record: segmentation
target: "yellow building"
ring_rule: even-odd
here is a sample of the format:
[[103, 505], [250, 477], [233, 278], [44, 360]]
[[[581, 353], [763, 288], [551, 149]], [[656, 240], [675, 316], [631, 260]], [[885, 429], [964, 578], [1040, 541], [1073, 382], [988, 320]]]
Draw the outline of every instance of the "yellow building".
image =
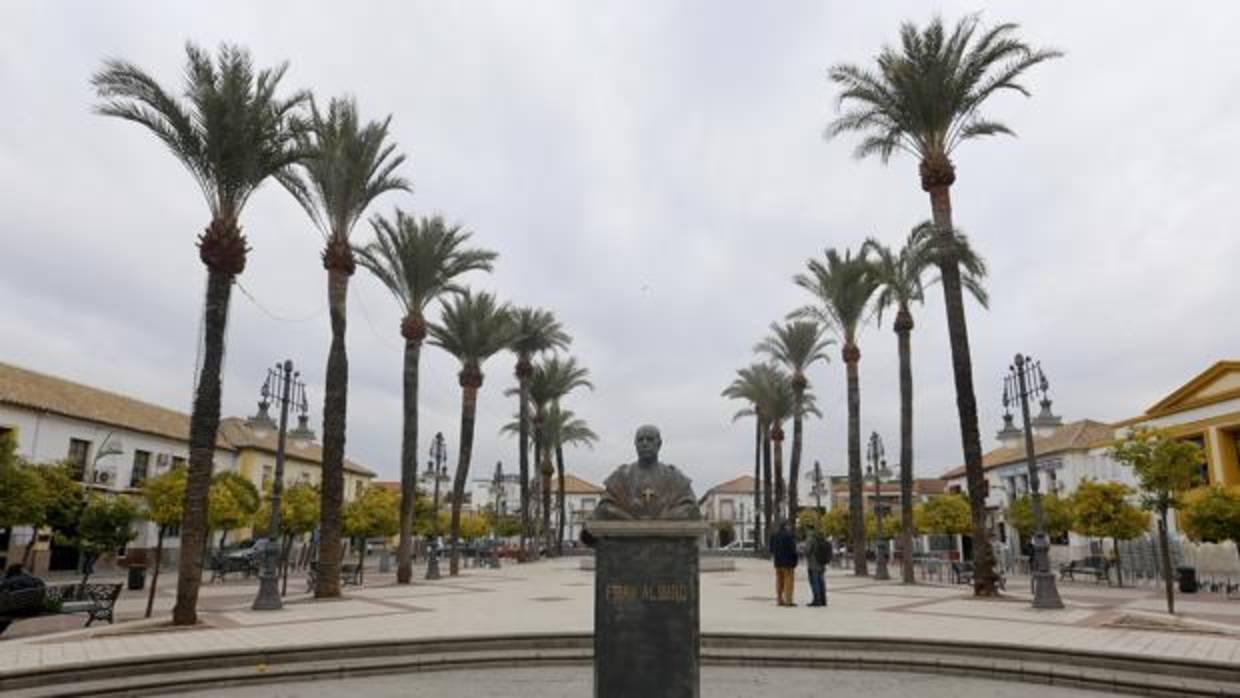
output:
[[[219, 430], [220, 439], [229, 445], [235, 453], [235, 469], [264, 492], [269, 488], [274, 477], [277, 436], [274, 432], [259, 433], [246, 424], [245, 419], [230, 417], [221, 420]], [[289, 437], [285, 446], [284, 483], [286, 487], [301, 482], [317, 485], [321, 482], [322, 451], [320, 444], [313, 442], [301, 442]], [[360, 495], [367, 485], [375, 476], [374, 472], [346, 458], [344, 500], [350, 501]]]
[[1144, 414], [1116, 424], [1118, 437], [1132, 427], [1154, 427], [1166, 430], [1173, 436], [1194, 441], [1203, 448], [1207, 462], [1203, 469], [1204, 480], [1209, 484], [1240, 485], [1240, 360], [1227, 360], [1218, 362], [1146, 410]]

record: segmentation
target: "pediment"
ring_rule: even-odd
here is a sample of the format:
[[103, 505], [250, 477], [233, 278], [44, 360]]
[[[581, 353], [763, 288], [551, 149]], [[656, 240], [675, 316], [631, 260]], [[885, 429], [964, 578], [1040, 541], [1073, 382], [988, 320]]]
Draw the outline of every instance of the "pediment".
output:
[[1240, 361], [1220, 361], [1212, 366], [1148, 409], [1145, 414], [1152, 417], [1181, 411], [1234, 398], [1240, 398]]

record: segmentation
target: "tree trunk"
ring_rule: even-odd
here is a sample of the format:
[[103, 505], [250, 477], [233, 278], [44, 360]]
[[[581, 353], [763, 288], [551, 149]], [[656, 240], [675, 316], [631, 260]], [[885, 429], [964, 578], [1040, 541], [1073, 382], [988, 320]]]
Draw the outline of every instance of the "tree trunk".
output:
[[1167, 526], [1167, 511], [1164, 509], [1159, 512], [1158, 530], [1161, 564], [1163, 574], [1168, 613], [1174, 615], [1174, 596], [1172, 572]]
[[32, 532], [31, 538], [27, 543], [24, 548], [22, 559], [22, 565], [28, 572], [31, 568], [31, 560], [34, 546], [36, 545], [38, 538], [39, 526], [34, 526]]
[[1113, 550], [1115, 558], [1115, 564], [1117, 583], [1117, 587], [1122, 588], [1123, 587], [1122, 578], [1122, 569], [1120, 553], [1118, 545], [1118, 539], [1113, 538]]
[[220, 539], [217, 548], [222, 551], [225, 547], [227, 535], [230, 529], [225, 528], [221, 532]]
[[418, 447], [418, 387], [421, 339], [407, 338], [405, 344], [403, 374], [403, 428], [401, 454], [401, 481], [400, 526], [397, 554], [397, 584], [409, 584], [412, 579], [413, 535], [417, 489]]
[[293, 534], [283, 534], [281, 558], [280, 557], [281, 575], [281, 598], [287, 594], [287, 589], [289, 565], [289, 559], [294, 538]]
[[458, 576], [460, 567], [459, 552], [460, 524], [461, 512], [472, 452], [478, 390], [480, 386], [480, 381], [478, 385], [467, 385], [463, 387], [459, 456], [453, 486], [453, 496], [450, 529], [451, 533], [450, 576]]
[[762, 510], [761, 499], [762, 495], [761, 476], [762, 430], [762, 417], [755, 411], [755, 441], [754, 464], [753, 523], [754, 527], [753, 538], [755, 545], [755, 552], [760, 552], [762, 548], [760, 543], [763, 539], [762, 534], [763, 530], [761, 514]]
[[221, 372], [224, 350], [228, 308], [234, 274], [209, 268], [203, 320], [203, 353], [190, 423], [190, 442], [188, 472], [182, 520], [177, 585], [177, 599], [173, 612], [173, 624], [178, 625], [194, 625], [197, 620], [196, 607], [202, 575], [202, 562], [207, 536], [207, 502], [220, 415], [221, 393]]
[[533, 523], [530, 513], [530, 491], [529, 447], [529, 377], [519, 375], [519, 410], [518, 414], [519, 430], [519, 443], [520, 513], [521, 520], [520, 561], [526, 561], [530, 558], [529, 551], [530, 543], [533, 538]]
[[784, 504], [786, 488], [783, 473], [783, 432], [779, 425], [775, 426], [772, 437], [773, 459], [773, 469], [775, 481], [774, 500], [775, 514], [776, 520], [788, 521], [789, 517], [784, 509]]
[[341, 593], [340, 577], [342, 512], [344, 496], [344, 463], [348, 378], [348, 362], [345, 343], [347, 290], [349, 277], [347, 273], [336, 269], [328, 269], [328, 292], [332, 337], [327, 364], [323, 413], [319, 572], [315, 593], [316, 598], [340, 597]]
[[[969, 342], [960, 273], [956, 258], [952, 255], [945, 259], [940, 265], [952, 359], [957, 406], [973, 526], [974, 574], [974, 592], [976, 596], [995, 596], [998, 592], [993, 551], [986, 526], [985, 496], [986, 492]], [[952, 221], [949, 183], [929, 187], [933, 218], [939, 237], [949, 243], [954, 243], [955, 235]]]
[[[769, 423], [763, 423], [763, 501], [764, 507], [763, 512], [765, 533], [768, 539], [772, 534], [772, 527], [774, 518], [773, 513], [772, 479], [770, 427]], [[766, 550], [767, 546], [763, 545], [761, 549]]]
[[147, 603], [144, 618], [150, 618], [152, 614], [154, 601], [162, 560], [162, 550], [167, 526], [161, 525], [158, 527], [157, 544], [155, 555], [155, 561]]
[[[539, 450], [541, 481], [541, 500], [542, 525], [541, 532], [542, 544], [549, 556], [553, 549], [551, 518], [552, 505], [551, 482], [554, 469], [551, 460], [551, 448], [543, 432], [540, 442]], [[540, 425], [539, 432], [544, 431]]]
[[866, 555], [866, 542], [864, 518], [863, 479], [861, 460], [860, 407], [858, 363], [861, 355], [855, 344], [849, 342], [844, 349], [844, 359], [846, 363], [848, 424], [849, 514], [849, 527], [853, 550], [853, 562], [855, 576], [864, 576], [868, 574]]
[[895, 322], [898, 341], [900, 398], [900, 433], [901, 439], [900, 454], [901, 517], [902, 583], [915, 584], [912, 550], [914, 525], [913, 504], [913, 389], [911, 363], [911, 331], [913, 327], [912, 318], [907, 309], [901, 308]]
[[357, 549], [358, 555], [358, 582], [363, 584], [364, 578], [364, 567], [367, 541], [365, 537], [359, 536]]
[[791, 450], [787, 488], [789, 518], [795, 521], [799, 511], [799, 499], [798, 495], [800, 472], [803, 444], [803, 419], [800, 409], [803, 399], [803, 390], [798, 390], [796, 399], [798, 407], [793, 419], [793, 437]]
[[556, 444], [556, 450], [557, 472], [558, 476], [557, 499], [557, 507], [559, 514], [559, 521], [557, 529], [556, 551], [558, 555], [562, 555], [566, 518], [567, 520], [566, 503], [565, 466], [562, 445]]

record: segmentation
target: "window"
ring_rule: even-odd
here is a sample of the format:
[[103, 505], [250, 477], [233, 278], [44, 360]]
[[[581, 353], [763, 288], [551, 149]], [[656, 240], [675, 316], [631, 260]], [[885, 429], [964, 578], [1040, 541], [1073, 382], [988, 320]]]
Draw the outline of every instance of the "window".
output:
[[729, 499], [720, 501], [720, 512], [719, 516], [720, 520], [729, 521], [735, 520], [735, 502]]
[[264, 492], [271, 486], [273, 479], [273, 466], [269, 465], [264, 465], [262, 468], [260, 490]]
[[584, 498], [581, 503], [581, 509], [584, 511], [593, 511], [596, 505], [595, 499], [591, 498]]
[[1199, 485], [1207, 485], [1211, 484], [1210, 471], [1208, 456], [1204, 435], [1184, 439], [1187, 441], [1196, 444], [1201, 450], [1204, 459], [1199, 471]]
[[131, 478], [130, 487], [139, 487], [147, 479], [151, 453], [147, 451], [139, 450], [135, 450]]
[[84, 479], [87, 460], [88, 459], [91, 442], [79, 439], [70, 439], [68, 454], [67, 459], [72, 466], [72, 475], [74, 479], [80, 481]]
[[182, 467], [186, 465], [186, 458], [178, 456], [173, 456], [171, 460], [173, 468]]
[[15, 436], [13, 428], [8, 426], [0, 425], [0, 441], [6, 437], [11, 435]]
[[[356, 480], [354, 484], [354, 497], [356, 498], [361, 497], [364, 485], [364, 482], [360, 480]], [[465, 499], [466, 503], [470, 503], [471, 499], [470, 495], [473, 493], [466, 493], [466, 497]]]

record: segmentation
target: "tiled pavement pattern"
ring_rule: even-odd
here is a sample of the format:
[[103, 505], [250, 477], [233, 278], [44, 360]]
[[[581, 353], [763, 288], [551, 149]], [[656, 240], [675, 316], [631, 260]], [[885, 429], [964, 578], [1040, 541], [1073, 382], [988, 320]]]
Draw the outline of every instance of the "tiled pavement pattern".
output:
[[[146, 602], [142, 592], [126, 592], [118, 605], [118, 625], [81, 630], [79, 616], [19, 621], [0, 641], [0, 674], [24, 669], [147, 656], [172, 656], [238, 648], [293, 647], [329, 643], [522, 633], [590, 632], [592, 624], [592, 573], [578, 570], [576, 559], [509, 566], [499, 570], [467, 570], [459, 577], [398, 588], [389, 576], [370, 574], [365, 588], [347, 587], [345, 600], [315, 601], [303, 593], [289, 596], [285, 611], [261, 613], [249, 611], [255, 585], [239, 581], [203, 587], [204, 628], [179, 629], [155, 626], [166, 623], [174, 586], [171, 579], [162, 580], [156, 615], [164, 620], [139, 621]], [[1227, 602], [1214, 595], [1178, 599], [1184, 618], [1199, 626], [1217, 629], [1219, 634], [1189, 633], [1113, 627], [1107, 625], [1124, 614], [1159, 618], [1161, 602], [1157, 589], [1113, 589], [1088, 582], [1060, 586], [1068, 607], [1061, 611], [1035, 611], [1028, 606], [1027, 584], [1012, 579], [1009, 595], [999, 600], [974, 600], [963, 587], [879, 583], [835, 570], [828, 575], [829, 608], [779, 608], [773, 603], [773, 576], [767, 562], [739, 559], [736, 571], [702, 575], [702, 631], [903, 638], [1011, 644], [1186, 658], [1240, 664], [1240, 601]], [[807, 586], [798, 577], [798, 598], [804, 602]], [[290, 580], [289, 591], [305, 589], [303, 582]]]

